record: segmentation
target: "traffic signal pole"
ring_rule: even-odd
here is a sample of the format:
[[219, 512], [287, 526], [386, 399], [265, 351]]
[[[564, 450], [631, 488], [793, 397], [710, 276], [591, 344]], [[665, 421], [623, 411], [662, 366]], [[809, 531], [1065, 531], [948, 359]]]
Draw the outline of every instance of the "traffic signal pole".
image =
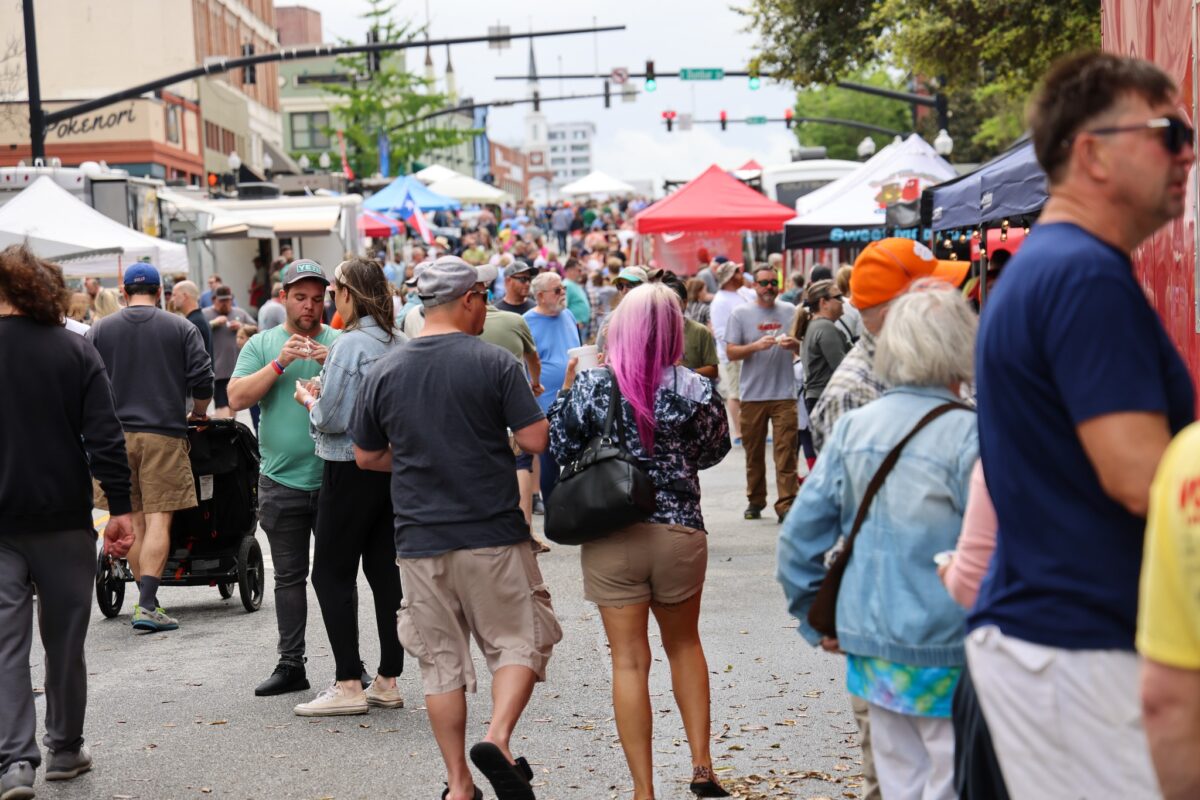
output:
[[432, 46], [466, 44], [617, 31], [624, 30], [624, 25], [569, 29], [488, 36], [460, 37], [436, 40], [426, 40], [391, 43], [382, 42], [336, 46], [321, 45], [307, 48], [293, 48], [236, 58], [216, 58], [201, 66], [160, 78], [50, 113], [44, 111], [41, 98], [34, 21], [33, 0], [22, 0], [25, 30], [30, 126], [31, 156], [35, 159], [45, 159], [45, 140], [47, 131], [60, 122], [121, 101], [138, 97], [187, 80], [224, 73], [230, 70], [260, 64], [366, 52], [376, 53]]

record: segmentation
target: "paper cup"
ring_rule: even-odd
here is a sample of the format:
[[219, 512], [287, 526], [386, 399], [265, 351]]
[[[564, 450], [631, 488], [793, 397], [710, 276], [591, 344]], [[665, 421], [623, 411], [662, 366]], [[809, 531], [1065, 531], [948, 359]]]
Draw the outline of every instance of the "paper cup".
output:
[[579, 347], [568, 349], [568, 359], [573, 358], [578, 358], [578, 363], [576, 368], [577, 372], [598, 367], [599, 366], [598, 355], [598, 348], [594, 345], [588, 345]]

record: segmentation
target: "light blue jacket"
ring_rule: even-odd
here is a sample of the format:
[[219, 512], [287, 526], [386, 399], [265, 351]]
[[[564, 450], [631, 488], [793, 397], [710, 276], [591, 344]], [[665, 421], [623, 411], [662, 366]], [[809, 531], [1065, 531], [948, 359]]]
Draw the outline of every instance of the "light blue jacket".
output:
[[385, 333], [374, 318], [367, 317], [358, 321], [358, 327], [341, 334], [331, 347], [321, 373], [321, 392], [319, 398], [310, 411], [310, 432], [315, 443], [315, 455], [327, 461], [354, 461], [353, 443], [346, 433], [357, 397], [363, 381], [373, 364], [390, 350], [408, 339], [401, 331], [394, 331], [394, 339], [389, 342]]
[[[965, 615], [948, 594], [937, 575], [933, 555], [956, 547], [968, 493], [970, 473], [979, 454], [975, 413], [954, 410], [929, 424], [906, 447], [876, 496], [858, 536], [841, 585], [836, 612], [839, 645], [845, 653], [888, 660], [912, 666], [955, 666], [964, 664]], [[807, 614], [825, 573], [825, 554], [851, 531], [862, 496], [884, 458], [930, 409], [956, 397], [944, 388], [899, 387], [886, 391], [881, 398], [840, 418], [785, 520], [778, 544], [778, 574], [792, 615], [800, 620], [799, 632], [811, 645], [822, 638], [807, 622]]]

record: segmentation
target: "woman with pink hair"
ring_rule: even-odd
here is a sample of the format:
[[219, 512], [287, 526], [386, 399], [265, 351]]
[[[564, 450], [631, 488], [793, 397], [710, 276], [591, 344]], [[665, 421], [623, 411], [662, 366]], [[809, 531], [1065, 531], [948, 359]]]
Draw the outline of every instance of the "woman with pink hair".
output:
[[646, 284], [628, 293], [609, 319], [605, 368], [586, 370], [576, 378], [572, 360], [559, 396], [550, 410], [550, 449], [558, 463], [571, 463], [603, 429], [616, 379], [624, 446], [656, 486], [656, 511], [644, 522], [631, 525], [604, 538], [583, 545], [581, 555], [585, 598], [597, 604], [611, 648], [614, 710], [621, 742], [633, 777], [635, 800], [653, 799], [652, 715], [648, 681], [652, 658], [648, 638], [649, 614], [656, 618], [670, 666], [675, 699], [680, 709], [693, 761], [690, 789], [700, 797], [728, 797], [713, 773], [710, 749], [710, 708], [708, 668], [697, 627], [707, 563], [707, 545], [700, 505], [699, 470], [717, 465], [731, 448], [723, 402], [710, 380], [678, 365], [684, 347], [683, 319], [676, 293], [662, 284]]

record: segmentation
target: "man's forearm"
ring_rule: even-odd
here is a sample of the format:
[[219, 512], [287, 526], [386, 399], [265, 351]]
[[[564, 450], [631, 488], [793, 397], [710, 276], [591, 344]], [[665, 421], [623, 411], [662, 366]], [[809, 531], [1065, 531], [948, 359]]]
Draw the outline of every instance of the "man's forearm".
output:
[[540, 384], [540, 378], [541, 366], [540, 359], [536, 352], [534, 352], [526, 355], [526, 361], [531, 384], [537, 385]]
[[731, 361], [739, 361], [744, 359], [754, 352], [753, 344], [740, 345], [730, 343], [726, 345], [726, 352], [727, 358]]
[[1168, 666], [1146, 656], [1142, 661], [1141, 690], [1145, 730], [1153, 762], [1165, 800], [1178, 800], [1200, 797], [1200, 761], [1195, 757], [1200, 743], [1200, 671]]
[[272, 364], [270, 362], [260, 370], [250, 375], [232, 379], [227, 389], [230, 408], [235, 411], [247, 409], [255, 405], [266, 395], [281, 376], [276, 372]]
[[196, 416], [203, 416], [206, 414], [212, 398], [193, 398], [193, 402], [192, 413]]
[[366, 451], [355, 444], [354, 451], [356, 464], [360, 469], [373, 471], [390, 472], [392, 468], [392, 452], [390, 446], [386, 449], [377, 451]]

